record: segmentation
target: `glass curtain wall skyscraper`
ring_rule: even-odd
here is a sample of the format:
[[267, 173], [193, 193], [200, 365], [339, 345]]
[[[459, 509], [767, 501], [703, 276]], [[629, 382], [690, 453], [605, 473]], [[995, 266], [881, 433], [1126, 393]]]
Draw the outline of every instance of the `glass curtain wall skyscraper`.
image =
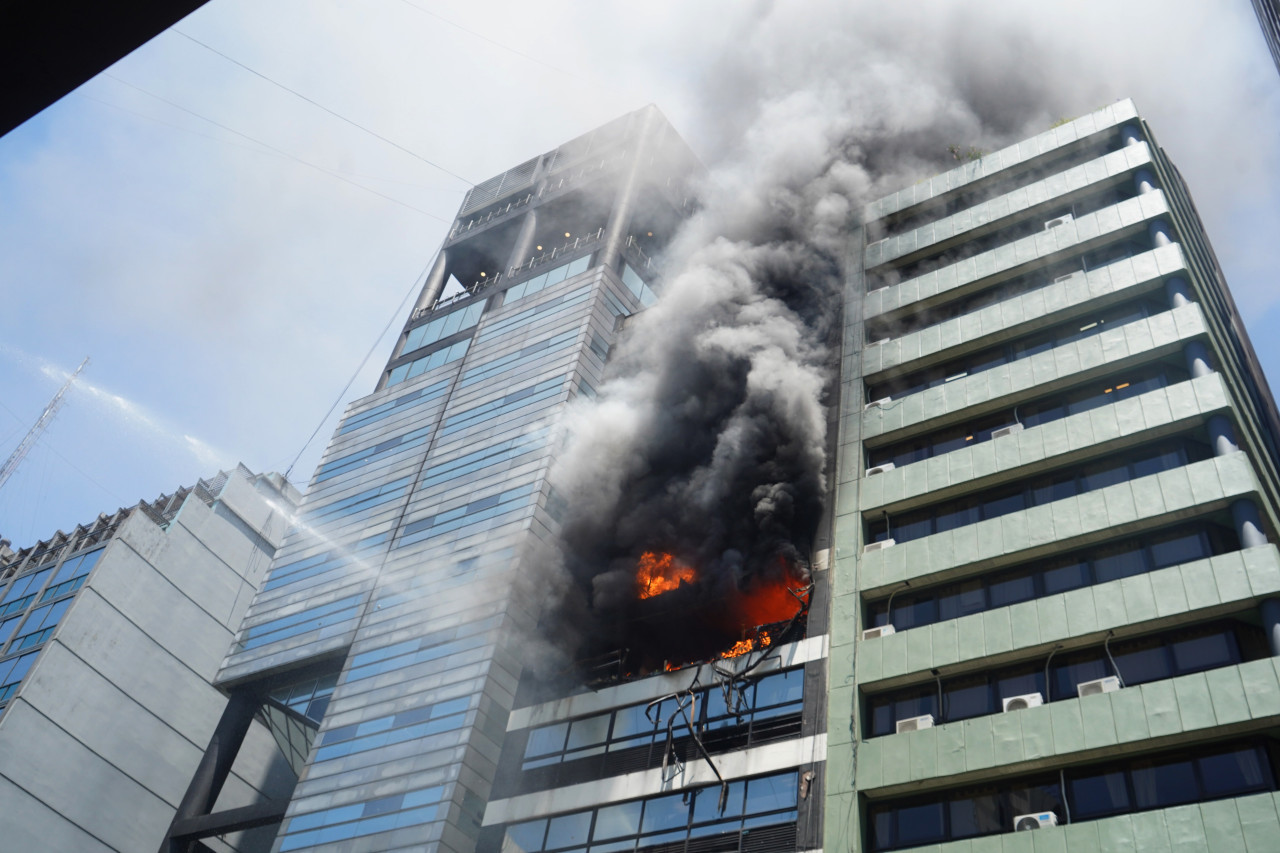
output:
[[[525, 551], [557, 526], [557, 496], [547, 484], [558, 417], [569, 400], [593, 393], [621, 319], [654, 300], [652, 257], [685, 214], [685, 181], [697, 162], [656, 109], [646, 107], [475, 186], [467, 196], [376, 391], [349, 406], [311, 483], [296, 526], [277, 556], [217, 683], [242, 698], [242, 717], [270, 709], [283, 729], [292, 726], [299, 778], [275, 850], [473, 850], [483, 818], [521, 671], [519, 638], [535, 628], [529, 603], [539, 597], [519, 568]], [[194, 788], [189, 803], [208, 800]]]

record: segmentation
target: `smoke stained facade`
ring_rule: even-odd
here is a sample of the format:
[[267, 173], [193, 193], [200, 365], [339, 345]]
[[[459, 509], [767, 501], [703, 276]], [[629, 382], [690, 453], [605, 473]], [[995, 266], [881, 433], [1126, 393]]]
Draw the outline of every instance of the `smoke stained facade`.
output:
[[[961, 118], [886, 130], [875, 110], [847, 114], [807, 95], [771, 102], [734, 155], [705, 170], [654, 107], [634, 112], [479, 184], [467, 196], [376, 391], [348, 408], [218, 678], [245, 726], [255, 714], [290, 747], [299, 781], [289, 802], [264, 805], [257, 819], [280, 821], [273, 851], [770, 851], [962, 849], [976, 836], [1017, 847], [1028, 824], [1073, 849], [1110, 849], [1108, 839], [1179, 828], [1193, 802], [1208, 849], [1232, 849], [1212, 833], [1232, 815], [1241, 834], [1263, 831], [1251, 816], [1274, 798], [1280, 556], [1275, 552], [1275, 408], [1181, 179], [1127, 100], [1014, 142], [1022, 126], [974, 99]], [[929, 156], [953, 167], [874, 202], [877, 192]], [[977, 127], [1010, 144], [992, 153], [947, 149], [956, 129]], [[245, 818], [215, 807], [179, 816], [209, 831]], [[1180, 780], [1175, 790], [1150, 786], [1151, 767]]]

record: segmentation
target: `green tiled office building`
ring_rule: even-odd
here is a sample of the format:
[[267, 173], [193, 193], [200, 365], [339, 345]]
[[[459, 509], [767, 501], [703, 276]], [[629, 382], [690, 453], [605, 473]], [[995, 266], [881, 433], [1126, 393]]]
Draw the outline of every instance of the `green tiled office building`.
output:
[[1186, 187], [1130, 101], [1122, 101], [871, 203], [852, 251], [863, 259], [847, 283], [832, 571], [824, 850], [952, 852], [1280, 850], [1280, 740], [1280, 555], [1277, 551], [1277, 440], [1280, 418]]

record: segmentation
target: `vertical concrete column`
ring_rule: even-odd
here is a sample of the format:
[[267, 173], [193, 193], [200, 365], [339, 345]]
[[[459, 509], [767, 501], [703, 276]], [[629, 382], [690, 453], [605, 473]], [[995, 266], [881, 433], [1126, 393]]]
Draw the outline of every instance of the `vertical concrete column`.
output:
[[1280, 598], [1270, 598], [1261, 602], [1260, 609], [1261, 618], [1268, 641], [1271, 656], [1280, 656]]
[[1198, 378], [1209, 374], [1213, 372], [1207, 349], [1203, 341], [1190, 341], [1184, 348], [1184, 356], [1186, 360], [1187, 366], [1192, 378]]
[[414, 314], [423, 309], [432, 307], [438, 299], [445, 286], [448, 262], [448, 256], [446, 250], [441, 248], [434, 264], [425, 282], [420, 296], [414, 308]]
[[617, 268], [635, 210], [647, 158], [653, 144], [657, 115], [656, 108], [650, 108], [645, 111], [632, 160], [615, 199], [605, 231], [603, 252], [599, 264]]
[[1221, 456], [1236, 452], [1240, 449], [1237, 442], [1231, 422], [1226, 416], [1220, 414], [1210, 417], [1207, 426], [1215, 456]]
[[1143, 142], [1141, 131], [1136, 125], [1127, 125], [1121, 130], [1121, 135], [1125, 145], [1127, 146], [1139, 144]]
[[1159, 248], [1175, 242], [1173, 233], [1169, 225], [1162, 220], [1155, 220], [1149, 226], [1149, 234], [1152, 240], [1153, 248]]
[[1134, 180], [1139, 194], [1147, 194], [1151, 192], [1155, 189], [1155, 181], [1154, 176], [1148, 169], [1141, 169], [1135, 173]]
[[1230, 508], [1232, 517], [1237, 529], [1242, 548], [1260, 547], [1268, 542], [1257, 506], [1252, 500], [1242, 499], [1234, 502]]
[[1190, 303], [1192, 299], [1190, 288], [1186, 280], [1180, 277], [1173, 277], [1168, 280], [1165, 285], [1166, 294], [1171, 308], [1177, 308]]
[[523, 217], [520, 230], [507, 263], [506, 268], [508, 275], [513, 270], [529, 260], [536, 235], [537, 221], [537, 210], [529, 210]]

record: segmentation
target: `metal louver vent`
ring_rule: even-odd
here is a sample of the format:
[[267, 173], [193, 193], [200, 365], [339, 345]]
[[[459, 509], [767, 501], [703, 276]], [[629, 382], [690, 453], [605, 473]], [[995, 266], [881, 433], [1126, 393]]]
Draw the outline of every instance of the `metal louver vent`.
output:
[[476, 185], [468, 192], [459, 215], [464, 216], [479, 209], [509, 193], [528, 186], [532, 181], [540, 158], [533, 158], [495, 177]]

